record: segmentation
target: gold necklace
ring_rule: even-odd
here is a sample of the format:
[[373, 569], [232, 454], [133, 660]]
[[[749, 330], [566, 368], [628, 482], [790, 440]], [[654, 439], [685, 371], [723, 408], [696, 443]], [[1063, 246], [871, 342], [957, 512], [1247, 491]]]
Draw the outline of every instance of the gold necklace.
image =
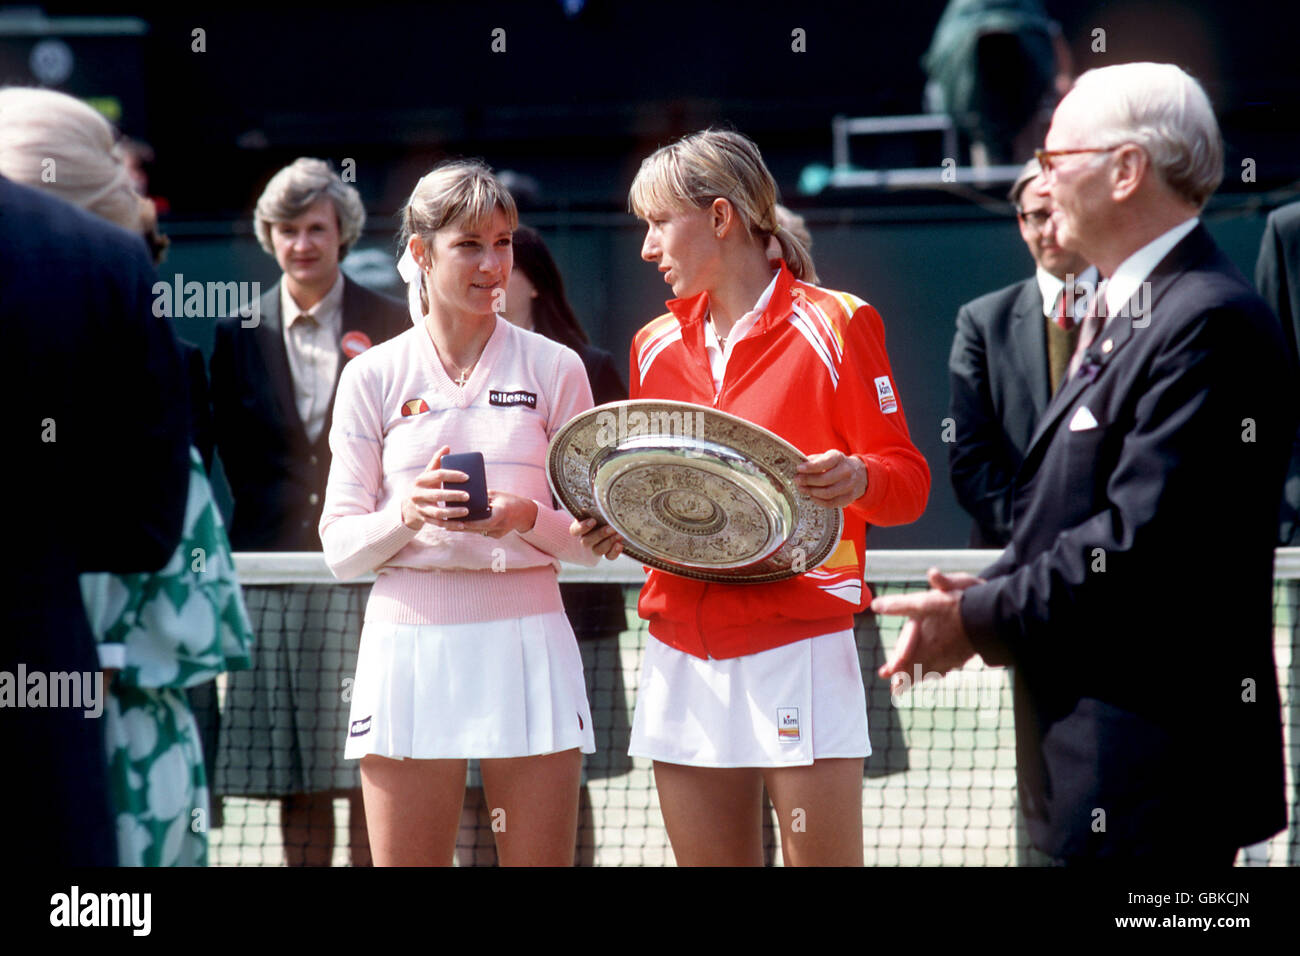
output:
[[[488, 336], [480, 347], [478, 354], [469, 366], [462, 368], [458, 363], [452, 363], [452, 367], [458, 371], [457, 377], [452, 378], [448, 372], [449, 379], [459, 387], [464, 388], [482, 355], [491, 336], [490, 332]], [[429, 336], [431, 342], [434, 346], [435, 352], [446, 373], [446, 364], [432, 332], [432, 328], [426, 325], [426, 332]]]
[[486, 347], [487, 342], [485, 341], [474, 361], [469, 366], [462, 369], [457, 363], [453, 366], [458, 370], [459, 374], [453, 381], [459, 387], [464, 388], [483, 353]]

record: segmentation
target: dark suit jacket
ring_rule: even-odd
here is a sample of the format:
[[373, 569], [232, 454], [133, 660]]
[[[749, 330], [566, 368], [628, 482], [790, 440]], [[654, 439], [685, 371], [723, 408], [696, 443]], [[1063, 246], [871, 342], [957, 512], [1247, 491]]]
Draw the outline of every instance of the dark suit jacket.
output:
[[620, 374], [612, 356], [607, 352], [588, 344], [580, 346], [578, 350], [589, 379], [595, 406], [628, 399], [628, 390], [624, 377]]
[[1036, 279], [1032, 278], [983, 296], [961, 307], [957, 317], [957, 329], [949, 360], [950, 386], [950, 413], [955, 425], [954, 441], [948, 442], [950, 477], [960, 505], [975, 519], [969, 545], [976, 548], [1001, 548], [1011, 539], [1011, 485], [1036, 425], [1050, 399], [1043, 300]]
[[1012, 543], [986, 575], [990, 580], [965, 592], [961, 613], [973, 643], [988, 664], [1014, 664], [1018, 768], [1022, 802], [1033, 842], [1055, 858], [1170, 856], [1197, 846], [1220, 851], [1266, 838], [1285, 826], [1280, 716], [1272, 637], [1272, 569], [1276, 506], [1298, 412], [1285, 387], [1292, 374], [1275, 317], [1199, 225], [1152, 271], [1149, 325], [1117, 315], [1099, 335], [1081, 372], [1061, 387], [1044, 414], [1015, 481]]
[[[309, 441], [296, 407], [288, 357], [283, 338], [279, 282], [261, 297], [259, 325], [245, 329], [238, 315], [218, 320], [210, 369], [214, 428], [217, 447], [234, 500], [229, 535], [235, 551], [320, 551], [318, 531], [331, 458], [327, 440], [334, 402], [332, 397], [325, 427], [315, 442]], [[363, 332], [374, 346], [412, 327], [406, 304], [366, 289], [345, 276], [342, 309], [342, 335], [352, 331]], [[348, 358], [340, 349], [339, 374]]]
[[[1300, 202], [1276, 210], [1268, 217], [1256, 267], [1256, 283], [1261, 293], [1281, 319], [1283, 334], [1292, 358], [1297, 357], [1300, 338]], [[1285, 488], [1279, 522], [1279, 545], [1300, 546], [1300, 433], [1297, 433]], [[1292, 402], [1300, 403], [1300, 382], [1293, 382], [1290, 393]]]
[[180, 339], [178, 343], [187, 369], [190, 399], [192, 444], [199, 452], [204, 464], [205, 471], [211, 474], [215, 451], [211, 410], [206, 364], [200, 348]]
[[[8, 449], [17, 479], [7, 511], [6, 597], [0, 609], [0, 670], [16, 678], [20, 664], [27, 672], [98, 672], [95, 644], [83, 608], [77, 575], [90, 571], [125, 573], [157, 570], [169, 560], [179, 544], [189, 481], [189, 411], [185, 370], [169, 322], [152, 314], [153, 266], [142, 239], [58, 199], [0, 178], [0, 320], [10, 361], [0, 381], [0, 406], [11, 426]], [[116, 828], [108, 807], [102, 720], [84, 718], [82, 708], [2, 708], [0, 714], [9, 777], [0, 791], [0, 818], [8, 822], [2, 844], [10, 859], [44, 864], [116, 865]]]

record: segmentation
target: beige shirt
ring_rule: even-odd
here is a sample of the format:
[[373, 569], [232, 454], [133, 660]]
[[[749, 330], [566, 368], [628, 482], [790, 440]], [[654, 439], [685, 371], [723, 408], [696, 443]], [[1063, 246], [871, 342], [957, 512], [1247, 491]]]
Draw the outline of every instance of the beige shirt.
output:
[[281, 300], [282, 330], [292, 378], [296, 407], [309, 441], [314, 443], [323, 431], [338, 372], [342, 326], [343, 276], [341, 272], [326, 296], [310, 311], [311, 319], [307, 318], [289, 293], [287, 283], [281, 282]]

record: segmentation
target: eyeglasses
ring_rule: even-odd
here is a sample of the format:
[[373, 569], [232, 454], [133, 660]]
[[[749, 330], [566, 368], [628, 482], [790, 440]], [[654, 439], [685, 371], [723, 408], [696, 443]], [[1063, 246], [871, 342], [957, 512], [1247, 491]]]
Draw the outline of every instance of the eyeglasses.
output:
[[1024, 222], [1032, 229], [1036, 231], [1041, 231], [1051, 217], [1050, 213], [1039, 210], [1026, 211], [1022, 208], [1017, 210], [1017, 214], [1019, 219]]
[[1087, 148], [1054, 150], [1036, 149], [1034, 154], [1039, 163], [1044, 175], [1052, 173], [1054, 169], [1054, 162], [1053, 157], [1067, 155], [1095, 153], [1105, 153], [1114, 151], [1128, 144], [1124, 143], [1104, 148]]

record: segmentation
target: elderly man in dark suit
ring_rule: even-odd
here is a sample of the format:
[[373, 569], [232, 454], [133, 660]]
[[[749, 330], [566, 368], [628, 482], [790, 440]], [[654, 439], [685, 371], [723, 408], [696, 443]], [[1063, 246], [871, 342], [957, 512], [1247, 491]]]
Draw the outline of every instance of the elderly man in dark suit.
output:
[[1047, 407], [1014, 482], [1012, 543], [982, 579], [931, 574], [931, 592], [876, 600], [874, 610], [910, 617], [883, 677], [920, 665], [942, 673], [978, 654], [988, 663], [1014, 665], [1018, 768], [1021, 796], [1031, 838], [1046, 854], [1065, 862], [1121, 861], [1229, 865], [1240, 847], [1266, 839], [1285, 826], [1281, 721], [1270, 619], [1277, 506], [1298, 410], [1288, 388], [1294, 374], [1275, 316], [1214, 243], [1197, 215], [1222, 178], [1222, 141], [1211, 107], [1199, 83], [1172, 65], [1135, 63], [1089, 71], [1059, 105], [1040, 157], [1060, 243], [1094, 262], [1105, 280], [1089, 309], [1067, 380]]
[[[281, 281], [261, 297], [255, 318], [231, 317], [218, 322], [210, 368], [215, 440], [233, 496], [230, 540], [235, 551], [320, 551], [318, 529], [331, 460], [328, 438], [336, 386], [344, 364], [353, 356], [408, 329], [412, 323], [404, 304], [358, 285], [343, 274], [338, 263], [362, 232], [364, 213], [359, 194], [321, 160], [303, 158], [276, 173], [258, 201], [254, 227], [259, 240], [284, 271]], [[351, 589], [289, 586], [248, 593], [258, 635], [255, 669], [231, 676], [218, 769], [219, 793], [282, 798], [281, 821], [286, 854], [290, 865], [329, 865], [333, 850], [333, 798], [347, 794], [351, 802], [352, 859], [359, 864], [369, 860], [357, 770], [343, 762], [347, 709], [343, 680], [354, 672], [363, 594]]]
[[152, 311], [153, 266], [141, 238], [58, 199], [0, 178], [0, 321], [13, 362], [0, 379], [0, 405], [11, 423], [9, 451], [21, 492], [11, 495], [7, 516], [10, 555], [0, 633], [0, 705], [9, 774], [0, 792], [0, 819], [6, 820], [5, 853], [14, 864], [114, 866], [117, 862], [116, 825], [109, 812], [103, 726], [88, 701], [57, 700], [52, 696], [58, 674], [100, 676], [95, 644], [83, 607], [78, 574], [90, 571], [126, 573], [158, 570], [171, 558], [180, 541], [189, 480], [189, 419], [186, 373], [169, 323]]
[[1007, 196], [1015, 209], [1021, 235], [1036, 264], [1035, 276], [964, 304], [957, 315], [957, 329], [949, 359], [951, 414], [955, 427], [949, 447], [950, 477], [960, 505], [974, 518], [970, 541], [973, 548], [1003, 548], [1010, 540], [1011, 484], [1037, 423], [1063, 375], [1078, 338], [1078, 322], [1082, 317], [1088, 292], [1096, 287], [1096, 273], [1079, 254], [1063, 249], [1056, 240], [1049, 199], [1034, 188], [1041, 174], [1036, 158], [1025, 165]]

